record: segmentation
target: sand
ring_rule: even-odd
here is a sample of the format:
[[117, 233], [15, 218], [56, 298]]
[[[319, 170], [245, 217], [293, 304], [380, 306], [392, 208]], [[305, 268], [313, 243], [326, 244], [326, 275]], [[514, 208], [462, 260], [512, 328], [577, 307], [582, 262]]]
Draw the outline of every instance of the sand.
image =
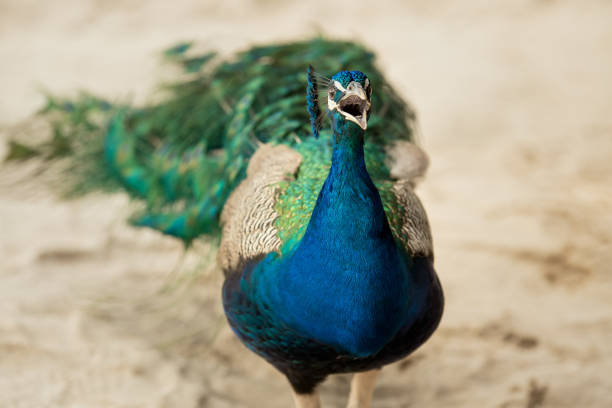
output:
[[[0, 3], [0, 154], [6, 151], [6, 139], [20, 129], [37, 127], [30, 115], [42, 105], [41, 89], [70, 94], [84, 88], [114, 99], [145, 100], [154, 93], [154, 83], [173, 73], [159, 63], [159, 50], [187, 38], [228, 53], [256, 42], [297, 39], [320, 32], [362, 41], [374, 49], [391, 82], [413, 103], [419, 113], [423, 144], [433, 163], [419, 191], [429, 214], [435, 238], [436, 266], [448, 299], [442, 324], [431, 340], [412, 356], [383, 370], [372, 407], [612, 407], [612, 146], [612, 52], [612, 5], [606, 1], [519, 0], [493, 6], [490, 1], [470, 1], [346, 3], [226, 0], [223, 4], [195, 1], [6, 0]], [[291, 395], [284, 378], [236, 341], [224, 320], [219, 300], [221, 280], [208, 242], [203, 240], [185, 256], [179, 243], [153, 232], [124, 225], [131, 206], [124, 195], [94, 195], [68, 202], [59, 200], [44, 177], [23, 183], [25, 168], [3, 167], [0, 182], [0, 407], [288, 407]], [[321, 388], [325, 407], [342, 407], [347, 398], [348, 376], [331, 377]]]

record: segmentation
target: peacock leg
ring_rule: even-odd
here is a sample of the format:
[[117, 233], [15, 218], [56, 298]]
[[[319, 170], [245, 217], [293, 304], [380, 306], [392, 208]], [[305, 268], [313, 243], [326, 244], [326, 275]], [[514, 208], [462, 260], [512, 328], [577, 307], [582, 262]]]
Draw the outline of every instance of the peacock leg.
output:
[[294, 391], [293, 392], [293, 396], [296, 408], [321, 408], [320, 399], [318, 393], [315, 391], [309, 394], [300, 394]]
[[380, 371], [378, 368], [370, 371], [355, 373], [352, 379], [349, 398], [347, 408], [370, 408], [371, 400], [377, 377]]

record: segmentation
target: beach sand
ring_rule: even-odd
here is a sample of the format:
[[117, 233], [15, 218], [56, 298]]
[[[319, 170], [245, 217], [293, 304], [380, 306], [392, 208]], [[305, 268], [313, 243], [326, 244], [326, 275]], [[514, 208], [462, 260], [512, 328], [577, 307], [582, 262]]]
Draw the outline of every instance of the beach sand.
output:
[[[526, 407], [612, 407], [612, 86], [612, 4], [606, 1], [521, 0], [493, 6], [490, 1], [399, 1], [370, 3], [253, 1], [207, 2], [191, 0], [58, 0], [51, 2], [8, 0], [0, 2], [0, 156], [10, 135], [46, 129], [31, 116], [43, 104], [42, 90], [71, 95], [84, 88], [112, 99], [142, 102], [155, 95], [155, 84], [174, 73], [160, 62], [160, 50], [183, 40], [195, 40], [199, 46], [230, 53], [254, 43], [299, 39], [319, 33], [361, 41], [376, 51], [387, 77], [414, 106], [419, 114], [422, 143], [431, 160], [430, 172], [418, 189], [433, 228], [437, 270], [446, 293], [446, 309], [441, 325], [430, 341], [407, 359], [384, 369], [374, 395], [374, 407]], [[286, 379], [240, 344], [226, 324], [220, 302], [221, 277], [214, 264], [214, 246], [204, 239], [185, 255], [180, 242], [153, 232], [126, 226], [131, 204], [125, 195], [92, 195], [73, 201], [60, 201], [46, 177], [22, 180], [32, 166], [4, 166], [0, 180], [0, 407], [289, 407], [292, 401]], [[342, 407], [346, 402], [349, 376], [333, 376], [321, 388], [324, 407]]]

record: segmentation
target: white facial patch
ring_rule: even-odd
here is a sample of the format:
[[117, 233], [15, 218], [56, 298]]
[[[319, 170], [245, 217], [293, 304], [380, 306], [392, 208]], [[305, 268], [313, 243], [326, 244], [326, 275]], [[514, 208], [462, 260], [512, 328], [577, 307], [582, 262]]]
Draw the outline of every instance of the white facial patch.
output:
[[334, 85], [336, 88], [342, 92], [346, 92], [346, 88], [343, 87], [341, 83], [336, 80], [334, 80]]

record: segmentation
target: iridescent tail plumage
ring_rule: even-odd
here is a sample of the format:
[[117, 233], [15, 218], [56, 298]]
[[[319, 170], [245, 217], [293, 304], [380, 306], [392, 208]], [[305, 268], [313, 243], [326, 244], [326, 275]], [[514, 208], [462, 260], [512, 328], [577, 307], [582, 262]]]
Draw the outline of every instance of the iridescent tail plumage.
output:
[[[399, 139], [411, 140], [412, 132], [408, 121], [412, 114], [402, 99], [388, 86], [374, 62], [374, 54], [357, 44], [317, 38], [307, 41], [254, 47], [220, 62], [213, 53], [191, 55], [191, 43], [178, 44], [165, 52], [165, 58], [182, 67], [185, 72], [176, 81], [162, 86], [166, 96], [159, 102], [143, 106], [109, 102], [89, 94], [83, 94], [72, 100], [49, 96], [47, 106], [39, 113], [49, 120], [53, 130], [51, 139], [38, 144], [11, 140], [8, 159], [27, 159], [38, 155], [48, 164], [64, 158], [66, 193], [81, 194], [96, 190], [124, 190], [145, 205], [131, 219], [132, 224], [150, 227], [188, 242], [202, 234], [215, 234], [219, 232], [218, 218], [229, 194], [245, 176], [249, 158], [260, 143], [282, 143], [294, 146], [304, 139], [323, 131], [315, 78], [306, 70], [311, 63], [319, 72], [333, 73], [343, 69], [356, 69], [366, 72], [379, 91], [374, 96], [376, 109], [369, 120], [368, 139], [383, 145]], [[305, 90], [311, 96], [307, 103], [304, 98]]]

